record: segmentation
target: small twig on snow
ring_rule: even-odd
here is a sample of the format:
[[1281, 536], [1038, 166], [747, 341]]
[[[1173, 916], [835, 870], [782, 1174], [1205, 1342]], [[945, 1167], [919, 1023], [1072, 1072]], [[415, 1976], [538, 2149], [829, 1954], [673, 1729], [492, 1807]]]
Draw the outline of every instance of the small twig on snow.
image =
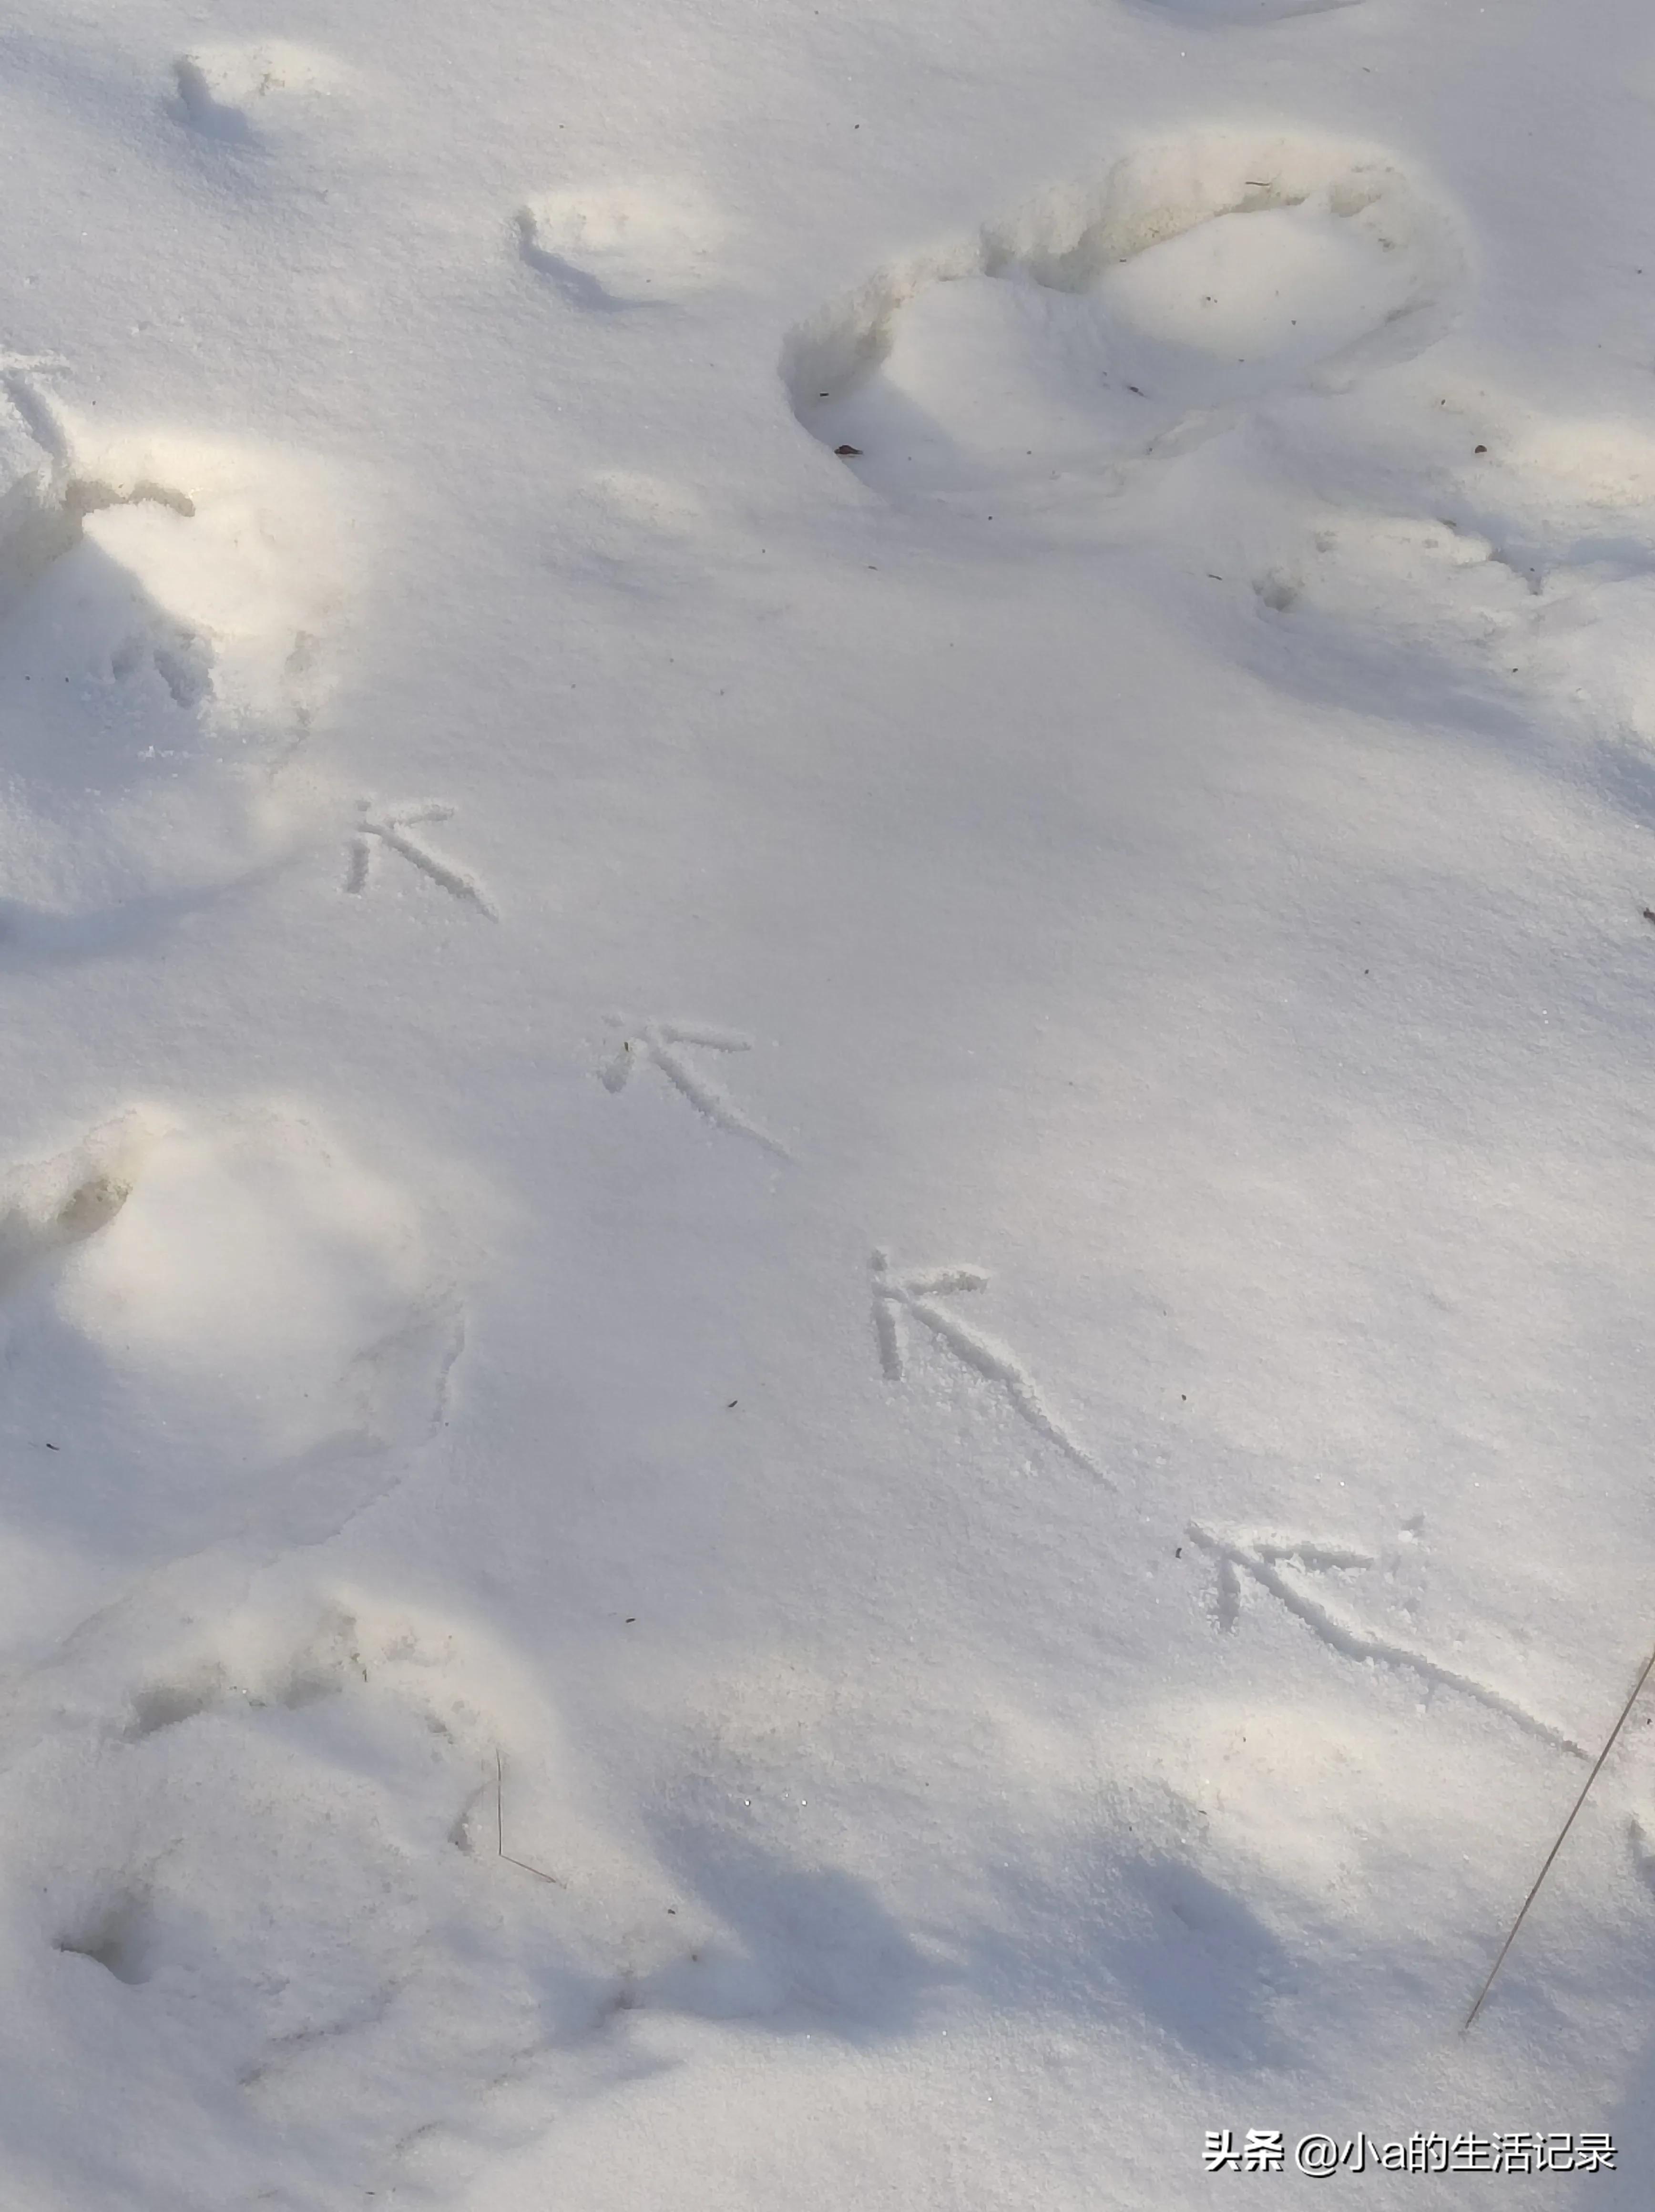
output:
[[1462, 2033], [1470, 2030], [1483, 2004], [1521, 1927], [1589, 1794], [1655, 1667], [1655, 1650], [1652, 1652], [1639, 1677], [1518, 1913], [1485, 1982], [1464, 2023]]
[[538, 1879], [558, 1887], [567, 1887], [562, 1879], [504, 1851], [503, 1836], [503, 1758], [498, 1745], [496, 1750], [496, 1770], [497, 1854], [500, 1859], [533, 1875]]

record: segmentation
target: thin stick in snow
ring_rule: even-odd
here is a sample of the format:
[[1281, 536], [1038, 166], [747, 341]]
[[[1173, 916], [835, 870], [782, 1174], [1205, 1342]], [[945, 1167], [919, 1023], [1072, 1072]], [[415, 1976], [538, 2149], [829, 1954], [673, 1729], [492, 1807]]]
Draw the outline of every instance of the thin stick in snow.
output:
[[558, 1887], [567, 1887], [563, 1880], [539, 1868], [505, 1852], [503, 1840], [503, 1758], [498, 1745], [496, 1750], [496, 1767], [497, 1855], [504, 1861], [530, 1873], [543, 1881]]
[[1485, 1982], [1466, 2018], [1462, 2033], [1469, 2032], [1483, 2004], [1521, 1927], [1589, 1794], [1655, 1667], [1655, 1654], [1652, 1650], [1589, 1773], [1575, 1802], [1564, 1822], [1516, 1917]]

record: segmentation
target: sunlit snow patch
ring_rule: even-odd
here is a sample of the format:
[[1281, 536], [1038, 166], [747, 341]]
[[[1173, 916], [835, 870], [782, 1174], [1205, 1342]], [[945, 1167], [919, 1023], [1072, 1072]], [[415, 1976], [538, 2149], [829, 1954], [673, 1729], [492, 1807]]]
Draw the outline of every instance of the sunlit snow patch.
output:
[[140, 1109], [97, 1131], [69, 1154], [15, 1172], [0, 1208], [0, 1254], [7, 1296], [0, 1312], [0, 1354], [10, 1376], [3, 1425], [9, 1442], [0, 1503], [19, 1526], [93, 1555], [144, 1565], [237, 1532], [301, 1539], [325, 1532], [395, 1476], [375, 1470], [381, 1455], [432, 1434], [459, 1338], [458, 1304], [437, 1266], [420, 1208], [307, 1120], [274, 1108], [191, 1125]]

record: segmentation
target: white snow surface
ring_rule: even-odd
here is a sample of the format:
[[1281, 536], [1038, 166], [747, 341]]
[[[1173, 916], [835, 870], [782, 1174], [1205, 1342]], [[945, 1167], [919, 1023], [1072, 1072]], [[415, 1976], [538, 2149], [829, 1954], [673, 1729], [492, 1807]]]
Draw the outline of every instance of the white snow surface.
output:
[[[1179, 2212], [1223, 2201], [1647, 2208], [1655, 2185], [1655, 1739], [1634, 1714], [1471, 2032], [1468, 2008], [1655, 1634], [1650, 1391], [1655, 848], [1655, 18], [1640, 0], [15, 0], [0, 27], [0, 2203], [7, 2212]], [[1510, 2179], [1209, 2172], [1207, 2130], [1330, 2133], [1612, 2132], [1616, 2171]]]

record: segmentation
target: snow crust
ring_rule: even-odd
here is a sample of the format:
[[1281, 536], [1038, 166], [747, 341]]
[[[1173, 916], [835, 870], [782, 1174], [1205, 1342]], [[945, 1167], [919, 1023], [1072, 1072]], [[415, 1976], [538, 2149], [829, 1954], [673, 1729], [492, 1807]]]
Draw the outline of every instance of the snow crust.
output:
[[[0, 967], [8, 1072], [0, 1117], [0, 2200], [38, 2212], [441, 2206], [447, 2212], [1030, 2212], [1205, 2207], [1228, 2191], [1428, 2207], [1500, 2187], [1556, 2206], [1649, 2203], [1655, 1771], [1639, 1711], [1470, 2035], [1465, 2012], [1653, 1637], [1650, 1012], [1655, 965], [1655, 27], [1632, 2], [1414, 0], [834, 0], [832, 6], [21, 0], [0, 31]], [[1619, 2168], [1588, 2177], [1210, 2175], [1204, 2134], [1611, 2131]]]

